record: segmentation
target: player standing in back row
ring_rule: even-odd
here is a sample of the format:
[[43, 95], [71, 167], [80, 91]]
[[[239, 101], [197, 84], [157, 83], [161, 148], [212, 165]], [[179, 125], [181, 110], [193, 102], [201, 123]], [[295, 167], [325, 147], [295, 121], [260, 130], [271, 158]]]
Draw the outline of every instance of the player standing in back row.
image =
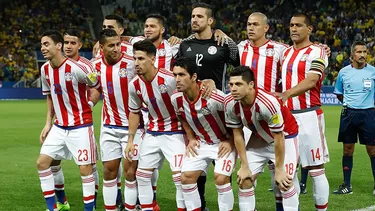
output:
[[307, 167], [311, 176], [313, 185], [313, 195], [315, 202], [315, 206], [318, 211], [328, 210], [329, 185], [325, 174], [324, 163], [329, 161], [328, 150], [324, 133], [325, 128], [324, 121], [324, 115], [321, 108], [320, 93], [324, 70], [328, 65], [328, 57], [322, 48], [314, 44], [310, 41], [309, 37], [313, 29], [311, 18], [305, 14], [296, 14], [291, 18], [290, 25], [290, 35], [293, 45], [285, 50], [283, 54], [282, 65], [282, 79], [283, 93], [276, 93], [287, 105], [293, 114], [299, 124], [300, 156], [302, 167]]

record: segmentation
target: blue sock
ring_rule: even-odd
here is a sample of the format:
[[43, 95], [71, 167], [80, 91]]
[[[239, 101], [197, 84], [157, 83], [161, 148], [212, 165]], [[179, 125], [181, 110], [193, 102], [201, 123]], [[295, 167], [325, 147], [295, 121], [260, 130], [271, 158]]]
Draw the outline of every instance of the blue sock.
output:
[[308, 175], [308, 171], [310, 171], [306, 168], [302, 168], [301, 166], [301, 178], [300, 183], [306, 184]]
[[284, 211], [282, 202], [276, 202], [276, 211]]
[[84, 211], [93, 211], [94, 206], [94, 202], [91, 202], [86, 204], [85, 202], [84, 207]]
[[56, 203], [55, 196], [50, 196], [52, 197], [45, 198], [48, 210], [53, 211], [54, 211], [55, 205]]
[[353, 157], [351, 156], [343, 156], [342, 159], [342, 166], [343, 170], [344, 182], [347, 186], [351, 186], [351, 174], [353, 166]]
[[118, 189], [117, 197], [116, 200], [116, 204], [118, 204], [122, 203], [122, 196], [121, 189]]
[[58, 202], [62, 203], [63, 204], [64, 204], [66, 199], [65, 198], [65, 191], [63, 190], [55, 190], [55, 194]]
[[[374, 180], [375, 183], [375, 157], [370, 157], [371, 163], [372, 172]], [[375, 186], [374, 187], [375, 189]]]

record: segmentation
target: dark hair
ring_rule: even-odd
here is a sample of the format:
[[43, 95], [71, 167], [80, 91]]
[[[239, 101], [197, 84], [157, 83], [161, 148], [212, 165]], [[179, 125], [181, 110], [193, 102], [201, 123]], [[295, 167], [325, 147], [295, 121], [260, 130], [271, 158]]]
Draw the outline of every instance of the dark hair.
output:
[[155, 56], [157, 50], [155, 46], [150, 40], [146, 39], [145, 40], [139, 41], [135, 43], [134, 43], [133, 47], [133, 51], [143, 51], [147, 53], [149, 55]]
[[159, 14], [149, 14], [146, 18], [146, 20], [150, 18], [152, 18], [157, 19], [161, 26], [164, 26], [164, 18]]
[[80, 41], [82, 41], [81, 32], [80, 30], [71, 28], [67, 30], [63, 33], [64, 37], [66, 35], [73, 36], [77, 37]]
[[205, 8], [206, 10], [207, 17], [210, 18], [212, 17], [213, 19], [213, 10], [212, 6], [206, 3], [200, 2], [196, 2], [198, 3], [194, 3], [192, 6], [192, 10], [199, 7], [201, 8]]
[[242, 76], [242, 80], [243, 80], [247, 83], [251, 83], [249, 82], [254, 81], [255, 83], [255, 76], [253, 71], [247, 66], [245, 66], [241, 65], [234, 68], [232, 72], [230, 73], [230, 77], [237, 76]]
[[114, 37], [118, 36], [118, 35], [115, 30], [111, 29], [104, 29], [100, 32], [99, 43], [103, 45], [106, 41], [107, 37]]
[[359, 45], [364, 46], [366, 46], [366, 43], [362, 41], [355, 41], [351, 46], [351, 53], [354, 53], [355, 47]]
[[45, 31], [42, 35], [42, 37], [46, 36], [51, 38], [54, 42], [55, 44], [60, 43], [63, 45], [64, 43], [63, 37], [60, 32], [59, 32], [56, 30], [47, 30], [49, 31]]
[[124, 20], [121, 16], [114, 14], [109, 15], [105, 16], [105, 19], [108, 20], [115, 20], [119, 28], [120, 27], [124, 27]]
[[183, 68], [189, 73], [190, 77], [191, 77], [195, 74], [199, 75], [198, 74], [198, 68], [196, 64], [192, 59], [185, 57], [180, 57], [176, 59], [173, 65], [174, 65], [175, 68], [177, 66]]
[[313, 25], [312, 22], [311, 16], [305, 13], [297, 13], [292, 16], [294, 17], [304, 17], [305, 19], [304, 23], [308, 26], [312, 26]]

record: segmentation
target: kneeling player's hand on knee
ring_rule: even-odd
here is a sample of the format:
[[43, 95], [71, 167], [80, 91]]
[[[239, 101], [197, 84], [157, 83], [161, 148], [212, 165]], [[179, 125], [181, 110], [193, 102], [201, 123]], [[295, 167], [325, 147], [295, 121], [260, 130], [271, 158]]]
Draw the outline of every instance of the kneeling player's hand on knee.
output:
[[134, 151], [134, 144], [130, 143], [128, 143], [126, 147], [125, 152], [126, 159], [128, 159], [131, 163], [133, 155]]
[[279, 188], [280, 190], [284, 191], [288, 190], [291, 186], [292, 184], [292, 180], [293, 178], [289, 175], [282, 169], [277, 170], [276, 168], [275, 170], [275, 183]]
[[186, 148], [186, 156], [189, 157], [191, 156], [194, 157], [198, 155], [197, 150], [198, 148], [199, 150], [200, 145], [198, 140], [194, 139], [193, 140], [189, 140], [189, 143]]
[[[241, 185], [243, 184], [245, 180], [249, 179], [252, 180], [252, 174], [252, 173], [248, 167], [241, 166], [237, 173], [237, 182], [240, 186]], [[254, 181], [250, 181], [252, 182]]]
[[223, 157], [227, 158], [233, 150], [234, 148], [233, 149], [233, 144], [229, 141], [222, 141], [219, 145], [218, 156], [219, 158], [223, 158]]

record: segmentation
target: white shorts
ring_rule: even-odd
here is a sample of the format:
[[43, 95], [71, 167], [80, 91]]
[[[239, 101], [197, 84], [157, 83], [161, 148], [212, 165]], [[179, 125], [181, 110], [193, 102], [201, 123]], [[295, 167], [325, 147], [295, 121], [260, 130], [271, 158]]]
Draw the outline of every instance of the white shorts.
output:
[[243, 127], [244, 136], [245, 146], [247, 145], [249, 141], [252, 134], [252, 131], [246, 127]]
[[144, 127], [146, 131], [148, 127], [149, 117], [148, 118], [149, 113], [147, 107], [141, 109], [142, 116], [144, 123]]
[[44, 154], [49, 156], [56, 160], [60, 160], [72, 157], [74, 158], [76, 164], [79, 165], [95, 164], [97, 159], [96, 145], [93, 126], [87, 126], [79, 128], [67, 130], [53, 125], [44, 142], [40, 150], [40, 154]]
[[170, 165], [171, 171], [181, 171], [182, 164], [185, 154], [186, 149], [185, 140], [185, 136], [184, 134], [154, 135], [146, 133], [141, 145], [139, 152], [139, 156], [138, 167], [144, 169], [161, 168], [165, 157]]
[[208, 168], [213, 161], [215, 161], [215, 167], [214, 172], [220, 174], [224, 175], [229, 176], [231, 175], [236, 165], [236, 160], [237, 156], [235, 150], [231, 152], [227, 158], [218, 158], [219, 144], [210, 145], [202, 142], [200, 144], [200, 148], [196, 148], [198, 155], [194, 157], [190, 156], [184, 158], [183, 164], [181, 172], [194, 171], [199, 171], [199, 170], [203, 171], [207, 174]]
[[[126, 156], [124, 150], [125, 150], [128, 142], [128, 130], [124, 128], [119, 127], [107, 126], [101, 126], [100, 144], [100, 148], [101, 156], [103, 162], [108, 161], [119, 159]], [[144, 134], [144, 130], [139, 128], [136, 132], [134, 139], [134, 153], [132, 159], [137, 161], [139, 158], [139, 147], [142, 141]]]
[[326, 140], [324, 133], [325, 129], [324, 115], [322, 109], [306, 112], [301, 113], [293, 114], [299, 126], [299, 143], [300, 159], [302, 167], [311, 166], [315, 166], [323, 164], [329, 162], [329, 157], [328, 148]]
[[[247, 153], [248, 165], [253, 175], [255, 174], [262, 173], [265, 166], [268, 162], [270, 160], [275, 163], [275, 154], [274, 143], [262, 148], [253, 148], [247, 149]], [[298, 159], [298, 136], [293, 138], [285, 138], [285, 149], [284, 166], [287, 173], [293, 177], [296, 170]]]

